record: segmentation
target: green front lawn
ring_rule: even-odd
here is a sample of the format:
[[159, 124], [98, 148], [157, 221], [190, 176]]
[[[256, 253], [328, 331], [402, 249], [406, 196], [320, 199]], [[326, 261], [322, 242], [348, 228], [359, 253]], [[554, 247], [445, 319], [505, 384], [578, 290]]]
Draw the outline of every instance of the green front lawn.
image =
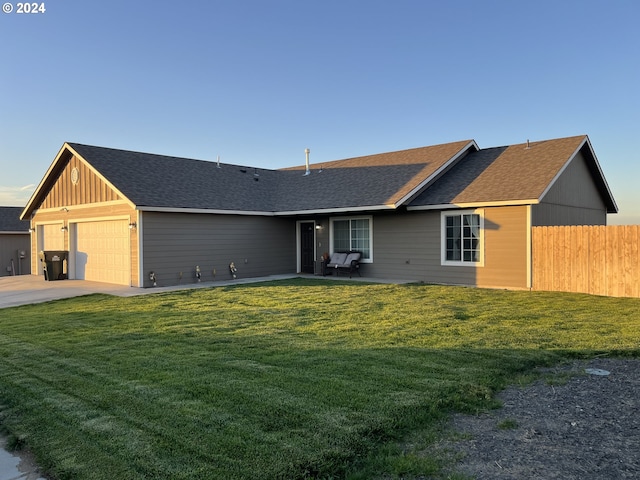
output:
[[[421, 285], [379, 285], [306, 279], [164, 293], [128, 298], [97, 295], [0, 310], [0, 421], [12, 444], [28, 446], [54, 478], [87, 479], [153, 478], [196, 479], [390, 478], [436, 475], [442, 459], [417, 454], [436, 437], [439, 423], [449, 411], [473, 411], [494, 406], [493, 393], [543, 365], [549, 365], [573, 356], [640, 355], [640, 300], [569, 294], [518, 292]], [[415, 438], [418, 431], [423, 443], [409, 452], [403, 439]]]

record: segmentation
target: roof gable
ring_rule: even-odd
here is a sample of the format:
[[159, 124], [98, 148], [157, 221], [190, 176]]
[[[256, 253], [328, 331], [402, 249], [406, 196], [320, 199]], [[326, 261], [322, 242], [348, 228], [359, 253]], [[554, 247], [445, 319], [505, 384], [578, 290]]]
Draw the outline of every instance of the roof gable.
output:
[[34, 210], [39, 209], [57, 208], [78, 205], [127, 200], [120, 192], [102, 176], [100, 172], [82, 158], [70, 145], [65, 143], [54, 160], [43, 178], [31, 197], [20, 218], [27, 218]]
[[470, 154], [457, 164], [433, 186], [427, 189], [411, 203], [410, 208], [429, 207], [437, 208], [444, 205], [476, 205], [502, 203], [539, 203], [578, 151], [584, 150], [586, 144], [591, 154], [589, 160], [590, 168], [609, 211], [618, 211], [585, 135], [565, 138], [484, 149]]
[[584, 136], [583, 141], [571, 157], [557, 174], [540, 196], [541, 201], [556, 183], [564, 171], [574, 159], [578, 152], [581, 152], [592, 179], [607, 209], [607, 213], [617, 213], [618, 209], [617, 205], [596, 156], [588, 136]]

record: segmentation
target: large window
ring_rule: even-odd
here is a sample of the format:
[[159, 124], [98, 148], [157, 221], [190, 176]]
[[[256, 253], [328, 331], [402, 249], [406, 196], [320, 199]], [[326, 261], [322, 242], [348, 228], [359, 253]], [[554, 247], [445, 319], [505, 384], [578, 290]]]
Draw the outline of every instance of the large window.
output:
[[362, 255], [362, 261], [372, 261], [372, 217], [359, 217], [357, 218], [336, 218], [331, 220], [331, 226], [332, 230], [331, 237], [331, 248], [333, 252], [359, 251]]
[[483, 265], [483, 218], [480, 211], [462, 211], [453, 213], [446, 212], [442, 212], [442, 263], [454, 265]]

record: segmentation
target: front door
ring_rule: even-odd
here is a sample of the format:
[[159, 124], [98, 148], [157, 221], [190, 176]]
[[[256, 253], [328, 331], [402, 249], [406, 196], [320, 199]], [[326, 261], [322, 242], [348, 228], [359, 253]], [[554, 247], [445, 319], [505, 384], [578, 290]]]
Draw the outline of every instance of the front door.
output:
[[314, 274], [314, 256], [315, 234], [315, 222], [300, 222], [300, 251], [301, 273], [305, 273]]

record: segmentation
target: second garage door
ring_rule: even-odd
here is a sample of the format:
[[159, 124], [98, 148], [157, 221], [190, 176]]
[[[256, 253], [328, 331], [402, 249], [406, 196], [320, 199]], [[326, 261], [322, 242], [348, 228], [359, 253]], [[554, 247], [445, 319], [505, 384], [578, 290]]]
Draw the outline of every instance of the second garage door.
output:
[[76, 229], [75, 278], [124, 285], [130, 285], [130, 234], [127, 220], [113, 220], [109, 221], [78, 223]]
[[64, 250], [64, 234], [61, 230], [62, 224], [59, 224], [53, 224], [43, 225], [41, 232], [42, 238], [41, 242], [42, 242], [41, 250]]

